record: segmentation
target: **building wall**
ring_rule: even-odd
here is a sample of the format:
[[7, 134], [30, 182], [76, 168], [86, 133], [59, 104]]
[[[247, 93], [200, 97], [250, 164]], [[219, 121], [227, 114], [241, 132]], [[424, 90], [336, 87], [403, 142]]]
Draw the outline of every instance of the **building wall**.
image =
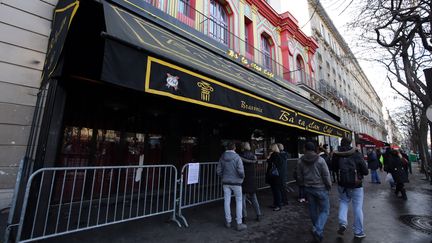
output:
[[319, 44], [316, 55], [317, 74], [316, 78], [317, 82], [322, 82], [330, 87], [330, 89], [336, 91], [336, 95], [327, 95], [329, 98], [321, 105], [341, 117], [341, 122], [349, 128], [356, 132], [366, 133], [380, 140], [386, 140], [384, 122], [382, 111], [382, 103], [373, 87], [361, 68], [355, 57], [323, 8], [320, 4], [316, 5], [316, 1], [309, 1], [309, 13], [312, 18], [310, 21], [313, 35]]
[[40, 86], [41, 74], [50, 33], [53, 10], [57, 0], [0, 0], [0, 7], [0, 122], [0, 210], [10, 205], [19, 163], [25, 154], [37, 93]]

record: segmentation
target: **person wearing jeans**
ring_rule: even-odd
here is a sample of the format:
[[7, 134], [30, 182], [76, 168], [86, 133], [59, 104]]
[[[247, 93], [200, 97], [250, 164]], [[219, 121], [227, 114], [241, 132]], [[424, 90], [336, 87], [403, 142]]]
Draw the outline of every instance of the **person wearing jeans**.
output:
[[[349, 203], [352, 202], [354, 214], [353, 231], [355, 238], [362, 238], [366, 237], [363, 226], [363, 203], [364, 193], [362, 183], [364, 176], [368, 175], [368, 168], [365, 161], [363, 159], [363, 155], [351, 146], [351, 138], [344, 137], [341, 141], [341, 145], [334, 153], [332, 160], [332, 166], [339, 175], [338, 189], [339, 199], [339, 228], [337, 231], [338, 234], [343, 235], [347, 228], [348, 223], [347, 218]], [[349, 173], [353, 170], [354, 168], [354, 173]]]
[[304, 186], [305, 193], [309, 202], [309, 213], [313, 225], [312, 230], [312, 234], [316, 242], [321, 242], [323, 239], [323, 233], [326, 222], [329, 215], [330, 206], [329, 199], [329, 191], [331, 188], [331, 184], [330, 173], [327, 164], [324, 159], [315, 152], [316, 150], [314, 143], [308, 141], [305, 145], [305, 154], [300, 159], [297, 164], [297, 181], [300, 186]]
[[325, 188], [305, 187], [305, 191], [307, 196], [310, 216], [313, 223], [312, 231], [315, 231], [320, 237], [319, 241], [321, 241], [325, 224], [327, 220], [329, 213], [330, 209], [329, 196], [329, 191]]
[[227, 145], [226, 151], [221, 155], [219, 162], [217, 166], [217, 175], [221, 177], [223, 186], [224, 196], [225, 226], [230, 229], [232, 219], [230, 206], [232, 193], [234, 193], [235, 198], [236, 202], [236, 214], [237, 230], [241, 231], [246, 229], [247, 227], [242, 221], [242, 185], [244, 177], [244, 169], [243, 164], [239, 155], [235, 151], [236, 147], [234, 143], [230, 142]]
[[228, 185], [224, 184], [223, 186], [224, 196], [224, 208], [226, 223], [226, 225], [229, 229], [232, 220], [231, 213], [231, 199], [232, 193], [234, 194], [236, 205], [236, 219], [237, 225], [242, 225], [242, 190], [241, 186], [235, 185]]
[[371, 181], [372, 183], [381, 184], [379, 176], [377, 172], [377, 171], [379, 168], [380, 163], [376, 153], [374, 150], [375, 149], [369, 149], [369, 151], [367, 155], [368, 168], [370, 169], [371, 173]]
[[[352, 205], [354, 213], [354, 218], [353, 227], [354, 235], [357, 236], [364, 235], [363, 224], [363, 204], [364, 192], [363, 187], [350, 189], [348, 188], [344, 188], [338, 185], [339, 199], [339, 213], [338, 218], [340, 227], [345, 228], [348, 224], [347, 215], [350, 202], [352, 201]], [[360, 238], [362, 237], [357, 237]]]

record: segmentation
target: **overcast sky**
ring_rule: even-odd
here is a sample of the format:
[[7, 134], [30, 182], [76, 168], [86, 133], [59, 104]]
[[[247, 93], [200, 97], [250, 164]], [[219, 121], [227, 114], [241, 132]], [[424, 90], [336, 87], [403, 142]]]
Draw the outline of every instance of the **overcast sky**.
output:
[[378, 64], [366, 61], [362, 57], [359, 53], [361, 51], [353, 45], [358, 37], [352, 30], [346, 27], [346, 23], [350, 21], [354, 16], [355, 4], [350, 4], [351, 1], [343, 0], [320, 0], [321, 3], [345, 40], [350, 47], [352, 51], [356, 56], [364, 72], [375, 89], [384, 105], [391, 113], [401, 106], [403, 102], [390, 87], [389, 83], [385, 80], [386, 76], [386, 70]]

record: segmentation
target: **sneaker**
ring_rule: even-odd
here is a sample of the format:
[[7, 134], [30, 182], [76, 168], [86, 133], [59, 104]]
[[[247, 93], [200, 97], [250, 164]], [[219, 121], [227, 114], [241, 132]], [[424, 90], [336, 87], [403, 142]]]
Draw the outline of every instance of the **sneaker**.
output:
[[227, 228], [231, 228], [231, 222], [225, 222], [226, 229]]
[[280, 211], [282, 209], [280, 207], [276, 207], [272, 210], [275, 211]]
[[242, 223], [243, 224], [237, 224], [237, 231], [242, 231], [247, 229], [247, 225], [246, 225]]
[[361, 233], [359, 234], [354, 234], [354, 238], [365, 238], [366, 236], [366, 234], [365, 233]]
[[338, 230], [337, 231], [338, 234], [340, 235], [344, 235], [344, 233], [346, 230], [346, 226], [344, 225], [340, 225]]
[[257, 215], [256, 220], [258, 222], [260, 222], [262, 217], [262, 215]]

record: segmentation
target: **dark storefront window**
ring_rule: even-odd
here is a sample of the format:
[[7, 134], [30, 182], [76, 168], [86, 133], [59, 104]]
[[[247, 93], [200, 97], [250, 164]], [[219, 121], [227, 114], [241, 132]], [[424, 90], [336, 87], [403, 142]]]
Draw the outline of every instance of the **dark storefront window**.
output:
[[157, 164], [161, 163], [162, 157], [162, 135], [152, 134], [147, 135], [142, 133], [126, 132], [111, 130], [98, 129], [97, 133], [93, 133], [93, 129], [87, 128], [72, 127], [68, 126], [65, 129], [62, 147], [58, 166], [64, 166], [68, 167], [77, 166], [99, 166], [122, 165], [139, 165], [140, 157], [143, 154], [144, 164]]

